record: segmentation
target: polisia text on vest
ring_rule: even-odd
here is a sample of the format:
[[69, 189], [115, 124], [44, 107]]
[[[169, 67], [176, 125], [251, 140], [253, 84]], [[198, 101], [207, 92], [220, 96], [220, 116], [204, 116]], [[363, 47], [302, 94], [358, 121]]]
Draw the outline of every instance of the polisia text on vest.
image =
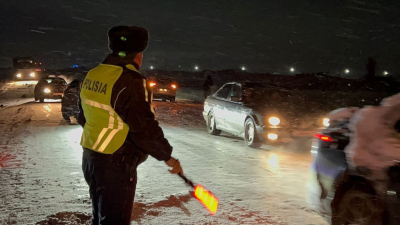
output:
[[85, 79], [85, 81], [82, 87], [88, 90], [100, 93], [106, 94], [107, 90], [107, 84], [103, 84], [102, 82], [94, 80], [89, 79]]

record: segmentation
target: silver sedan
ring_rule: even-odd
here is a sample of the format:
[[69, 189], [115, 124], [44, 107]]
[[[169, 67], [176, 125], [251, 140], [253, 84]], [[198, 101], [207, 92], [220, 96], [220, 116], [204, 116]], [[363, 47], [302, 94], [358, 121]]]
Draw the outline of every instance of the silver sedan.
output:
[[267, 141], [268, 144], [289, 142], [295, 137], [312, 137], [317, 129], [323, 126], [323, 118], [321, 113], [310, 113], [306, 116], [302, 115], [300, 120], [296, 114], [302, 110], [302, 106], [307, 112], [307, 107], [296, 92], [272, 85], [268, 84], [249, 82], [244, 83], [230, 82], [224, 85], [214, 94], [205, 99], [203, 116], [207, 123], [208, 132], [213, 135], [218, 135], [223, 131], [243, 138], [249, 147], [257, 148]]

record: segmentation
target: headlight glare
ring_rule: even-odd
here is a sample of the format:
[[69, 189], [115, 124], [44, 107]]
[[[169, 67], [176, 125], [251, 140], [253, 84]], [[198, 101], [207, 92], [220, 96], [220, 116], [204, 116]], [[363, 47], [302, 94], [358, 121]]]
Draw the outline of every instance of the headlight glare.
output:
[[280, 124], [280, 119], [277, 117], [270, 117], [268, 120], [268, 121], [271, 125], [276, 126]]
[[16, 75], [16, 77], [21, 78], [22, 76], [20, 73]]
[[329, 118], [324, 118], [323, 120], [323, 124], [325, 127], [329, 127], [330, 126], [330, 122]]
[[30, 77], [35, 77], [35, 73], [33, 71], [31, 74], [30, 72]]
[[270, 133], [267, 135], [268, 139], [273, 140], [277, 140], [278, 139], [278, 135], [276, 134]]
[[51, 92], [50, 89], [46, 88], [44, 90], [45, 93], [50, 93]]

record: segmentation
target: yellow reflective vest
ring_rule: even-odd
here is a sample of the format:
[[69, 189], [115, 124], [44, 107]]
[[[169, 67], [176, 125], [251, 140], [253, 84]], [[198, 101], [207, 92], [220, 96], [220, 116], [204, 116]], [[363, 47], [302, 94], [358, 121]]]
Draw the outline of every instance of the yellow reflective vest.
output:
[[[128, 134], [129, 127], [120, 117], [115, 111], [111, 101], [113, 86], [123, 72], [123, 68], [121, 67], [107, 64], [100, 64], [99, 66], [89, 71], [83, 83], [80, 95], [82, 108], [86, 121], [81, 139], [81, 146], [88, 149], [105, 154], [112, 154], [118, 150], [124, 143]], [[126, 68], [136, 71], [135, 67], [131, 65], [127, 65]]]

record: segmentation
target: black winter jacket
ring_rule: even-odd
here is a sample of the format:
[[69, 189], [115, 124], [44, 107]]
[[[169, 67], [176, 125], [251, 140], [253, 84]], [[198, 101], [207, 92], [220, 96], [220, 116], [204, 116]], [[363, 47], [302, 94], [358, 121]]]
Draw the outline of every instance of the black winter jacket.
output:
[[[162, 130], [155, 118], [151, 104], [152, 96], [151, 92], [147, 91], [147, 97], [145, 92], [144, 81], [145, 79], [147, 84], [147, 78], [139, 73], [128, 69], [124, 66], [127, 64], [123, 62], [118, 55], [110, 54], [103, 63], [119, 66], [123, 68], [123, 71], [120, 77], [114, 85], [112, 90], [111, 105], [124, 122], [129, 126], [129, 132], [124, 144], [114, 154], [119, 153], [139, 156], [139, 163], [145, 161], [149, 155], [150, 155], [158, 160], [168, 161], [171, 157], [172, 149], [167, 139], [165, 138]], [[86, 120], [85, 120], [81, 104], [79, 103], [80, 109], [80, 113], [78, 117], [78, 123], [82, 126], [84, 126]], [[139, 67], [132, 63], [132, 64], [137, 68]]]

